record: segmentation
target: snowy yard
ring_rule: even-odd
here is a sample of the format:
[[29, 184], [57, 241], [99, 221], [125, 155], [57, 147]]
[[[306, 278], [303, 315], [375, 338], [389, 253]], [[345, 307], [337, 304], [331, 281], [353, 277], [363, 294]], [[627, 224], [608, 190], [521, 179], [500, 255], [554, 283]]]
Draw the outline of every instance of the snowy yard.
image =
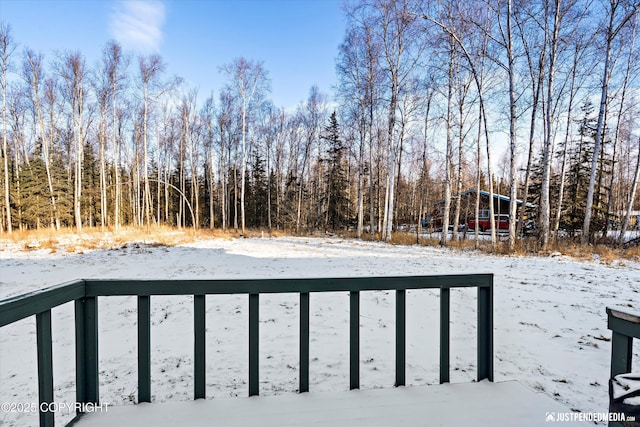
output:
[[[620, 261], [609, 264], [579, 261], [563, 257], [505, 257], [427, 247], [390, 246], [380, 243], [324, 238], [205, 240], [175, 247], [135, 244], [77, 254], [43, 250], [23, 251], [5, 244], [0, 253], [0, 299], [79, 278], [201, 278], [330, 277], [494, 273], [494, 323], [495, 381], [516, 380], [529, 388], [545, 394], [574, 411], [601, 412], [608, 408], [607, 384], [610, 360], [610, 333], [606, 326], [605, 306], [621, 305], [640, 309], [640, 262]], [[190, 400], [193, 393], [193, 337], [192, 296], [168, 297], [152, 297], [152, 401]], [[247, 299], [245, 295], [207, 296], [207, 397], [247, 395]], [[136, 300], [131, 297], [103, 297], [99, 299], [100, 400], [115, 405], [134, 403], [137, 395]], [[298, 297], [289, 294], [260, 296], [260, 378], [262, 395], [293, 393], [297, 389], [298, 343]], [[310, 392], [348, 390], [348, 297], [346, 293], [311, 295], [311, 333]], [[394, 378], [394, 292], [365, 292], [361, 301], [361, 388], [392, 387]], [[438, 326], [439, 304], [437, 291], [407, 291], [407, 384], [434, 384], [438, 382]], [[0, 402], [37, 402], [35, 321], [32, 317], [0, 329]], [[469, 382], [475, 378], [476, 291], [471, 289], [451, 291], [451, 382]], [[54, 369], [55, 401], [75, 401], [73, 303], [53, 309]], [[0, 413], [0, 425], [37, 425], [37, 414]], [[56, 422], [68, 421], [72, 416], [58, 412]], [[633, 366], [640, 367], [640, 358], [636, 349]]]

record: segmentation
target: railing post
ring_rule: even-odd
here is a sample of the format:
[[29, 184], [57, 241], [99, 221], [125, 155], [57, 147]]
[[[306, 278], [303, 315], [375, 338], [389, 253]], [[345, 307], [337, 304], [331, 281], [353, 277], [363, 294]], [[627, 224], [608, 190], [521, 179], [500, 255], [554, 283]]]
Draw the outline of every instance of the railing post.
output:
[[43, 404], [51, 404], [54, 400], [53, 383], [52, 337], [51, 326], [51, 311], [47, 310], [36, 314], [37, 354], [38, 378], [39, 410], [39, 422], [41, 427], [54, 427], [54, 412], [49, 410], [42, 412]]
[[441, 287], [440, 290], [440, 378], [439, 380], [440, 384], [449, 382], [450, 352], [450, 289], [447, 287]]
[[150, 296], [146, 295], [138, 296], [138, 402], [151, 402], [151, 397], [150, 382], [151, 374], [150, 367], [151, 363], [150, 356]]
[[350, 389], [359, 389], [359, 309], [359, 291], [350, 291]]
[[259, 395], [259, 294], [249, 294], [249, 385], [249, 396], [255, 396]]
[[633, 337], [640, 338], [640, 333], [637, 325], [640, 324], [640, 317], [634, 313], [624, 311], [613, 308], [606, 308], [608, 320], [608, 328], [612, 330], [611, 353], [611, 378], [623, 373], [628, 373], [632, 371]]
[[612, 378], [619, 374], [625, 374], [631, 371], [631, 362], [633, 355], [633, 338], [619, 333], [615, 331], [611, 335], [611, 378]]
[[406, 342], [406, 291], [403, 289], [399, 290], [396, 290], [396, 365], [396, 376], [395, 385], [396, 387], [405, 385], [405, 363], [406, 359], [405, 354]]
[[[619, 374], [631, 373], [633, 369], [632, 363], [633, 357], [633, 342], [634, 338], [640, 339], [640, 314], [626, 309], [610, 308], [606, 309], [608, 320], [607, 319], [608, 328], [612, 331], [611, 350], [611, 361], [610, 374], [611, 382]], [[610, 390], [609, 401], [609, 411], [614, 413], [619, 412], [624, 408], [623, 402], [615, 402]], [[622, 427], [624, 423], [616, 421], [609, 421], [608, 427]]]
[[75, 350], [76, 354], [76, 401], [80, 403], [99, 403], [98, 342], [98, 304], [97, 297], [86, 297], [84, 298], [75, 300], [75, 332], [76, 346]]
[[299, 352], [300, 362], [299, 393], [309, 392], [309, 309], [310, 297], [308, 292], [300, 292], [300, 338], [299, 345], [300, 347]]
[[206, 338], [206, 299], [205, 295], [194, 295], [194, 399], [206, 398], [206, 350], [205, 346]]
[[477, 373], [477, 377], [478, 381], [485, 379], [492, 381], [494, 377], [493, 372], [493, 282], [490, 286], [478, 287], [477, 305], [477, 314], [478, 318], [477, 331], [478, 335], [477, 352], [478, 352], [477, 359], [478, 366]]
[[613, 378], [617, 375], [631, 372], [632, 365], [633, 343], [633, 338], [619, 333], [613, 330], [612, 335], [612, 342], [611, 346], [612, 350], [611, 361], [611, 378]]

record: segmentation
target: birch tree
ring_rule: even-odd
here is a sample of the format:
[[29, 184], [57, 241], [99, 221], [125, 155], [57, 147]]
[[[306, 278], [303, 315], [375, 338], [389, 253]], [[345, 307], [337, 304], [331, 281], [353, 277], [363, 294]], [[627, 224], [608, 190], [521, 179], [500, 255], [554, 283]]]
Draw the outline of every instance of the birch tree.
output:
[[586, 207], [581, 239], [583, 244], [588, 243], [591, 235], [591, 222], [598, 164], [602, 147], [602, 141], [604, 130], [604, 126], [605, 116], [607, 109], [609, 85], [612, 69], [611, 59], [612, 51], [612, 46], [614, 41], [622, 29], [638, 11], [640, 7], [640, 2], [627, 0], [609, 0], [605, 18], [607, 22], [605, 31], [603, 33], [605, 38], [604, 55], [604, 63], [602, 71], [601, 84], [601, 93], [595, 138], [595, 143], [591, 166], [591, 170], [586, 202]]
[[580, 69], [580, 65], [585, 60], [586, 52], [586, 47], [590, 41], [588, 37], [582, 37], [575, 33], [581, 32], [577, 26], [573, 37], [572, 64], [569, 74], [569, 81], [568, 98], [566, 108], [565, 134], [563, 144], [563, 148], [560, 173], [556, 213], [553, 229], [554, 238], [557, 242], [560, 224], [565, 203], [564, 198], [567, 172], [569, 165], [569, 161], [568, 157], [570, 150], [569, 149], [575, 103], [578, 93], [582, 88], [586, 79], [581, 79]]
[[58, 65], [58, 71], [64, 82], [64, 92], [65, 98], [70, 110], [73, 128], [74, 149], [73, 153], [74, 159], [74, 170], [73, 174], [74, 190], [74, 217], [76, 229], [82, 231], [82, 213], [81, 209], [82, 189], [82, 176], [84, 155], [85, 133], [85, 103], [87, 92], [85, 85], [85, 80], [87, 72], [85, 60], [80, 52], [70, 52], [63, 55]]
[[[113, 222], [116, 233], [119, 230], [121, 219], [120, 211], [122, 194], [121, 191], [120, 173], [121, 155], [121, 146], [118, 129], [120, 128], [118, 124], [119, 95], [124, 90], [125, 78], [125, 71], [128, 64], [128, 58], [123, 53], [121, 46], [116, 41], [110, 41], [103, 51], [103, 70], [107, 77], [106, 83], [110, 89], [108, 93], [111, 99], [111, 145], [113, 153], [114, 201], [114, 215]], [[106, 187], [103, 195], [106, 199]]]
[[518, 187], [517, 172], [517, 117], [515, 69], [515, 50], [513, 37], [512, 8], [512, 0], [507, 0], [506, 9], [506, 29], [501, 28], [501, 32], [507, 60], [507, 66], [509, 101], [509, 151], [510, 155], [509, 162], [510, 201], [509, 210], [509, 240], [508, 244], [510, 253], [514, 250], [516, 238], [517, 192]]
[[618, 244], [621, 245], [624, 243], [626, 233], [630, 225], [630, 219], [634, 204], [635, 200], [635, 195], [638, 187], [638, 183], [640, 180], [640, 136], [638, 139], [638, 149], [636, 155], [636, 160], [635, 171], [633, 175], [632, 184], [629, 193], [624, 216], [619, 237], [618, 238]]
[[[640, 14], [636, 14], [632, 20], [628, 33], [621, 37], [623, 45], [627, 45], [627, 57], [621, 84], [619, 91], [619, 101], [616, 124], [613, 136], [612, 163], [614, 166], [618, 161], [617, 156], [618, 148], [621, 137], [623, 120], [625, 112], [628, 107], [630, 87], [633, 83], [633, 76], [637, 74], [640, 69], [638, 62], [637, 64], [638, 56], [635, 47], [637, 27]], [[607, 236], [611, 222], [609, 219], [611, 216], [614, 203], [614, 187], [616, 175], [616, 168], [612, 166], [610, 177], [609, 184], [605, 226], [603, 234]]]
[[396, 160], [398, 145], [395, 135], [395, 130], [399, 97], [401, 87], [409, 81], [412, 72], [421, 54], [424, 44], [424, 39], [420, 36], [418, 27], [415, 22], [416, 16], [410, 8], [410, 2], [403, 0], [377, 0], [374, 4], [374, 9], [378, 22], [377, 29], [382, 51], [383, 72], [386, 76], [386, 81], [388, 93], [387, 122], [387, 130], [386, 135], [388, 151], [387, 189], [386, 190], [383, 228], [382, 233], [383, 240], [390, 241], [392, 232], [394, 213], [394, 191]]
[[149, 181], [148, 164], [148, 127], [150, 108], [151, 104], [156, 97], [154, 91], [155, 87], [158, 83], [160, 74], [164, 71], [165, 65], [159, 55], [154, 54], [147, 57], [143, 56], [139, 58], [139, 75], [141, 87], [141, 94], [143, 106], [142, 109], [142, 147], [143, 151], [142, 158], [144, 191], [143, 192], [143, 210], [147, 226], [151, 221], [150, 217], [151, 207], [151, 194]]
[[[535, 18], [542, 12], [538, 9], [531, 10], [531, 4], [516, 12], [514, 17], [527, 65], [531, 88], [530, 110], [527, 157], [524, 182], [522, 186], [522, 204], [517, 225], [516, 234], [520, 237], [523, 228], [526, 208], [528, 203], [531, 178], [538, 113], [541, 103], [547, 53], [546, 32], [547, 19], [543, 19], [541, 24], [543, 27], [542, 31], [537, 31], [539, 20]], [[529, 29], [534, 26], [534, 30]]]
[[10, 58], [16, 47], [11, 31], [10, 27], [0, 21], [0, 83], [2, 91], [2, 97], [3, 105], [2, 110], [3, 132], [2, 150], [4, 175], [3, 184], [3, 190], [6, 224], [6, 229], [8, 233], [12, 232], [10, 188], [9, 171], [7, 139], [8, 128], [7, 115], [7, 96], [8, 74], [10, 67]]
[[362, 239], [364, 220], [364, 183], [365, 153], [367, 130], [367, 106], [368, 97], [366, 73], [367, 68], [366, 53], [366, 46], [362, 36], [363, 30], [354, 28], [347, 32], [344, 42], [339, 47], [339, 58], [337, 62], [337, 70], [340, 81], [340, 95], [345, 103], [349, 104], [348, 100], [357, 99], [357, 106], [354, 110], [353, 117], [358, 124], [359, 143], [357, 164], [358, 168], [357, 222], [357, 237]]
[[264, 94], [270, 90], [270, 81], [266, 70], [262, 62], [255, 62], [241, 57], [228, 64], [224, 65], [221, 69], [228, 79], [228, 89], [237, 96], [240, 103], [241, 127], [241, 147], [242, 151], [241, 164], [241, 195], [240, 199], [241, 213], [241, 223], [242, 233], [245, 234], [245, 193], [246, 185], [245, 181], [247, 157], [247, 115], [253, 103], [261, 98]]
[[24, 52], [23, 69], [23, 78], [29, 88], [30, 96], [39, 132], [39, 136], [42, 146], [42, 153], [47, 181], [47, 186], [52, 209], [53, 217], [50, 225], [56, 229], [60, 229], [60, 217], [58, 211], [53, 187], [51, 167], [51, 138], [54, 136], [46, 130], [42, 108], [41, 95], [41, 86], [44, 79], [43, 60], [43, 56], [29, 49]]
[[147, 56], [139, 56], [138, 61], [139, 68], [138, 71], [140, 98], [142, 104], [141, 119], [142, 165], [143, 185], [142, 198], [142, 212], [145, 222], [148, 226], [151, 222], [151, 209], [152, 205], [148, 166], [149, 160], [149, 123], [152, 118], [154, 111], [155, 104], [166, 94], [177, 87], [181, 82], [181, 78], [175, 77], [168, 81], [162, 81], [161, 76], [167, 66], [158, 54], [152, 54]]
[[543, 156], [542, 164], [543, 170], [542, 176], [540, 206], [541, 246], [543, 250], [546, 250], [549, 242], [551, 213], [550, 204], [550, 191], [551, 169], [553, 133], [553, 117], [552, 117], [554, 93], [554, 81], [556, 70], [556, 62], [558, 58], [558, 48], [562, 14], [560, 0], [555, 0], [552, 9], [552, 23], [548, 40], [549, 50], [546, 85], [547, 92], [545, 110], [545, 124]]
[[[433, 24], [443, 30], [455, 43], [460, 49], [468, 63], [474, 80], [478, 95], [478, 99], [485, 141], [487, 160], [489, 195], [489, 210], [491, 229], [491, 243], [492, 249], [495, 249], [496, 241], [495, 225], [493, 199], [494, 192], [493, 183], [493, 176], [491, 162], [491, 148], [487, 114], [482, 77], [484, 73], [479, 73], [475, 60], [458, 34], [455, 29], [440, 21], [436, 15], [432, 16], [429, 11], [423, 11], [420, 16], [425, 20]], [[484, 71], [484, 63], [482, 60], [481, 64]]]

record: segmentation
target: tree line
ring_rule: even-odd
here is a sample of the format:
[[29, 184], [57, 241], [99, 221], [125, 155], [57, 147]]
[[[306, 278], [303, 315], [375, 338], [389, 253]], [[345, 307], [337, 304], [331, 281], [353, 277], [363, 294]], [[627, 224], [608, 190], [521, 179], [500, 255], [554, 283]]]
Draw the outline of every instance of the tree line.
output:
[[[434, 210], [434, 202], [443, 200], [442, 225], [453, 233], [442, 233], [441, 244], [462, 238], [457, 226], [467, 220], [458, 195], [471, 188], [479, 191], [472, 216], [480, 216], [479, 189], [535, 205], [538, 239], [543, 250], [564, 231], [588, 243], [614, 229], [624, 232], [631, 227], [630, 212], [639, 209], [635, 195], [640, 174], [638, 123], [639, 62], [636, 42], [640, 3], [636, 0], [471, 0], [467, 2], [423, 0], [366, 0], [345, 2], [346, 30], [336, 58], [337, 85], [333, 98], [312, 86], [305, 100], [289, 111], [271, 102], [269, 73], [262, 62], [240, 57], [218, 68], [227, 85], [203, 99], [179, 78], [166, 75], [166, 65], [159, 54], [133, 56], [112, 40], [105, 44], [100, 62], [90, 67], [81, 52], [70, 51], [46, 56], [16, 43], [8, 25], [0, 23], [0, 54], [2, 102], [1, 229], [7, 232], [20, 228], [104, 226], [167, 224], [181, 227], [239, 229], [254, 227], [300, 231], [354, 229], [359, 237], [388, 239], [401, 224], [417, 224]], [[509, 247], [522, 235], [525, 211], [510, 203]], [[491, 242], [496, 244], [496, 229], [491, 226]]]

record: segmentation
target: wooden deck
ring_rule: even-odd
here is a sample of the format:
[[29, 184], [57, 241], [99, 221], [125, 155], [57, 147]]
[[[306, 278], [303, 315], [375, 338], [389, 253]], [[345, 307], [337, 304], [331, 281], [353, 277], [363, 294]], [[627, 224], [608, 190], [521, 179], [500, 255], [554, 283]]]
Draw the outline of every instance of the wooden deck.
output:
[[[312, 426], [348, 427], [356, 426], [377, 427], [400, 426], [404, 427], [421, 426], [547, 426], [555, 423], [547, 421], [547, 416], [570, 412], [567, 408], [545, 395], [535, 393], [514, 381], [495, 383], [483, 381], [479, 383], [447, 384], [418, 387], [403, 387], [388, 389], [358, 390], [329, 393], [309, 393], [259, 397], [247, 397], [200, 400], [180, 402], [143, 404], [108, 408], [107, 412], [87, 414], [76, 423], [77, 427], [138, 426], [160, 427], [187, 426], [261, 427]], [[575, 422], [561, 422], [563, 426], [575, 426], [588, 424]]]

